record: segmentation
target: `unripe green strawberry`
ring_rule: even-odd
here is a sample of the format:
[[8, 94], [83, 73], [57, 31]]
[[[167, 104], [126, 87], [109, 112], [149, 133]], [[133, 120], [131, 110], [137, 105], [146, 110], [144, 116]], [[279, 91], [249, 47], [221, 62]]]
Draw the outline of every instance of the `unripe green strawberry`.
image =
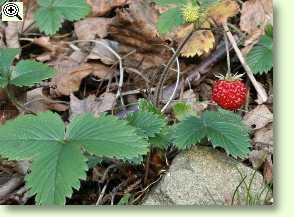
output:
[[199, 20], [199, 19], [201, 15], [201, 11], [199, 6], [197, 5], [193, 5], [190, 3], [186, 5], [182, 8], [182, 14], [184, 19], [186, 23], [193, 23]]
[[239, 77], [229, 76], [228, 75], [224, 78], [222, 78], [214, 83], [212, 93], [212, 100], [218, 104], [218, 105], [224, 109], [231, 110], [235, 110], [239, 109], [245, 104], [246, 100], [247, 93], [247, 89], [245, 85], [240, 79]]

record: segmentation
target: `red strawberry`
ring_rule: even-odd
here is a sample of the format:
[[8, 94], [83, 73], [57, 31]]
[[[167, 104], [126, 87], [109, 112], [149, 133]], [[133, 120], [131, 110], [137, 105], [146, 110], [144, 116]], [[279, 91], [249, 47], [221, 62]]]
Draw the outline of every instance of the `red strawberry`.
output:
[[237, 76], [227, 75], [214, 83], [212, 93], [212, 100], [216, 102], [218, 105], [224, 109], [231, 110], [235, 110], [239, 109], [245, 104], [246, 100], [247, 93], [247, 89], [245, 85], [240, 79], [242, 75]]

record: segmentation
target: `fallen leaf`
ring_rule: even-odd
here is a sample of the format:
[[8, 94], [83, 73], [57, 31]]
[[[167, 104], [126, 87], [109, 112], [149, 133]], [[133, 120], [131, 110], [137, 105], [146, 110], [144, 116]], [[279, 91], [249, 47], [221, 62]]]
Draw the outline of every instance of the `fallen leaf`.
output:
[[74, 92], [78, 91], [82, 80], [93, 72], [93, 67], [89, 64], [83, 64], [81, 65], [71, 60], [63, 60], [55, 66], [55, 68], [57, 72], [57, 74], [53, 77], [52, 82], [57, 87], [56, 91], [58, 96], [59, 95], [69, 95], [73, 93]]
[[268, 151], [269, 153], [273, 153], [273, 146], [274, 142], [273, 137], [273, 126], [274, 125], [270, 124], [265, 127], [260, 129], [255, 132], [253, 140], [254, 144], [254, 147], [260, 149]]
[[69, 106], [64, 103], [61, 103], [50, 98], [43, 94], [43, 88], [37, 88], [27, 92], [25, 107], [32, 111], [36, 113], [48, 111], [50, 109], [56, 111], [64, 111], [68, 110]]
[[94, 17], [90, 18], [87, 18], [83, 20], [76, 22], [74, 25], [75, 32], [79, 40], [92, 40], [96, 39], [96, 36], [98, 36], [98, 38], [105, 38], [108, 34], [108, 29], [113, 19], [109, 18], [101, 18]]
[[249, 0], [244, 3], [242, 7], [241, 13], [240, 24], [240, 29], [245, 32], [249, 34], [249, 35], [256, 34], [256, 32], [260, 32], [257, 34], [264, 34], [264, 28], [269, 24], [273, 24], [273, 4], [272, 0]]
[[103, 16], [110, 12], [112, 10], [117, 7], [120, 7], [125, 5], [130, 1], [128, 0], [87, 0], [87, 2], [92, 8], [92, 16]]
[[102, 44], [96, 43], [91, 52], [87, 57], [87, 60], [99, 60], [103, 63], [107, 65], [112, 65], [117, 62], [118, 62], [118, 58], [107, 48], [105, 46], [107, 46], [116, 52], [117, 52], [118, 48], [118, 43], [115, 41], [108, 40], [104, 39], [100, 39], [102, 40], [97, 40], [105, 45], [104, 47]]
[[92, 113], [96, 117], [97, 117], [102, 113], [107, 111], [112, 110], [116, 103], [116, 98], [114, 94], [112, 93], [108, 93], [106, 92], [98, 98], [94, 95], [89, 96], [85, 99], [81, 100], [76, 97], [72, 94], [70, 96], [70, 115], [71, 119], [77, 116], [78, 115], [83, 114], [88, 112]]
[[250, 128], [254, 130], [260, 129], [264, 127], [268, 124], [272, 122], [273, 122], [273, 115], [271, 111], [264, 105], [258, 105], [256, 108], [246, 114], [243, 119], [244, 123]]
[[212, 6], [208, 9], [208, 15], [216, 24], [221, 25], [224, 23], [226, 23], [229, 18], [233, 17], [239, 13], [240, 9], [240, 8], [237, 2], [232, 0], [221, 0], [220, 2]]

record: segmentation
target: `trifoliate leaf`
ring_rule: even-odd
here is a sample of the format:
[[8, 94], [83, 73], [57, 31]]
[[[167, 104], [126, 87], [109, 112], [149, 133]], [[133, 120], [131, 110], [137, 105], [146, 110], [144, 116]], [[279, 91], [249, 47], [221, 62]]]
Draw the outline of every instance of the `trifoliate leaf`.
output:
[[19, 54], [20, 54], [20, 49], [14, 48], [0, 48], [0, 74], [4, 75], [3, 76], [7, 74], [15, 57]]
[[54, 74], [54, 70], [45, 64], [33, 61], [25, 60], [26, 61], [21, 61], [16, 65], [16, 69], [12, 72], [11, 79], [10, 83], [15, 85], [18, 86], [31, 86], [43, 80], [51, 78]]
[[172, 4], [179, 5], [183, 5], [187, 4], [189, 0], [154, 0], [155, 3], [161, 6], [172, 5]]
[[182, 17], [182, 14], [179, 8], [173, 8], [171, 9], [170, 9], [166, 12], [162, 13], [159, 18], [157, 25], [158, 30], [160, 34], [164, 34], [169, 32], [174, 28], [185, 23]]
[[262, 37], [261, 38], [258, 44], [254, 46], [248, 54], [247, 57], [247, 62], [254, 74], [263, 74], [268, 72], [272, 69], [273, 65], [273, 57], [272, 50], [273, 42], [272, 38], [266, 35]]
[[89, 153], [101, 156], [117, 157], [121, 159], [131, 159], [147, 153], [147, 143], [135, 134], [135, 129], [128, 125], [126, 121], [119, 120], [113, 117], [108, 116], [104, 116], [98, 119], [89, 114], [75, 118], [65, 129], [64, 123], [58, 115], [51, 112], [45, 112], [36, 116], [30, 115], [19, 117], [11, 121], [0, 127], [0, 155], [8, 158], [12, 160], [32, 160], [31, 173], [26, 177], [27, 185], [30, 195], [36, 195], [36, 204], [65, 204], [66, 197], [70, 197], [72, 193], [72, 188], [78, 189], [80, 185], [80, 179], [85, 179], [87, 167], [87, 158], [82, 154], [82, 150], [86, 150]]
[[149, 112], [145, 112], [139, 111], [140, 112], [135, 112], [130, 114], [127, 118], [127, 120], [131, 126], [135, 127], [138, 135], [146, 138], [151, 137], [155, 137], [156, 134], [160, 133], [161, 129], [165, 126], [165, 120], [159, 116], [153, 113]]
[[84, 17], [89, 13], [91, 9], [89, 5], [87, 4], [85, 0], [74, 0], [76, 1], [68, 0], [38, 0], [38, 5], [40, 6], [35, 13], [35, 19], [39, 29], [49, 35], [52, 35], [58, 31], [64, 19], [71, 21], [75, 21], [80, 19]]
[[86, 114], [88, 115], [81, 116], [74, 119], [68, 127], [65, 139], [72, 141], [78, 144], [82, 144], [88, 152], [97, 156], [124, 159], [131, 159], [139, 155], [143, 155], [147, 153], [148, 149], [148, 144], [140, 137], [136, 135], [136, 129], [130, 126], [127, 122], [123, 120], [119, 120], [113, 116], [102, 116], [97, 120], [93, 119], [92, 115]]
[[176, 136], [175, 142], [177, 147], [181, 149], [185, 149], [191, 145], [199, 143], [202, 138], [206, 137], [212, 143], [213, 147], [220, 147], [224, 149], [230, 156], [244, 158], [249, 154], [251, 146], [247, 127], [243, 124], [240, 117], [228, 111], [220, 110], [221, 111], [214, 112], [206, 111], [201, 118], [194, 117], [192, 116], [187, 118], [177, 125], [175, 131]]

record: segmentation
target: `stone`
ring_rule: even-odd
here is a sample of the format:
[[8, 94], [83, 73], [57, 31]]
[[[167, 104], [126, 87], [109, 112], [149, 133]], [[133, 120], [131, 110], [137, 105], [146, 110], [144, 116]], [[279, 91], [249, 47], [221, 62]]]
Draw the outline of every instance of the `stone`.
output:
[[[207, 146], [194, 146], [191, 150], [181, 153], [174, 159], [170, 168], [158, 185], [154, 187], [144, 200], [142, 205], [158, 205], [162, 206], [181, 205], [196, 205], [200, 206], [217, 205], [230, 205], [235, 191], [237, 189], [234, 199], [234, 205], [249, 205], [248, 200], [245, 200], [249, 194], [253, 198], [258, 195], [261, 195], [260, 199], [255, 201], [254, 205], [258, 205], [259, 203], [264, 201], [265, 197], [270, 196], [272, 193], [266, 194], [271, 191], [265, 185], [261, 174], [246, 166], [234, 159], [226, 155], [225, 153]], [[248, 186], [253, 176], [253, 180], [249, 191], [247, 192], [245, 182]], [[243, 180], [242, 176], [246, 178], [242, 181]]]

